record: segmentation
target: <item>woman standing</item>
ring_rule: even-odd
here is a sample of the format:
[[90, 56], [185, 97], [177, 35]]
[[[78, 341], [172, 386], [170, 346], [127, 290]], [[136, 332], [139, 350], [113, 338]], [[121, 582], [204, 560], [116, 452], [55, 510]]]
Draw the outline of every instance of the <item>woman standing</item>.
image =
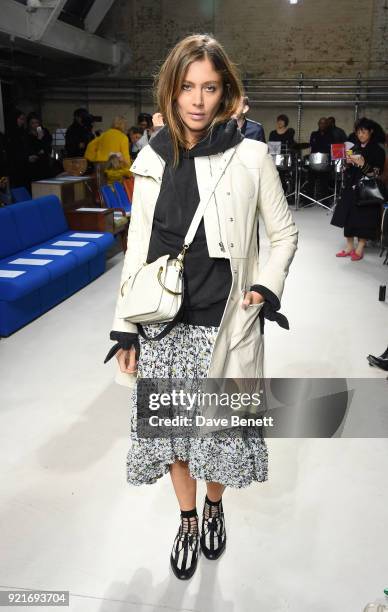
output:
[[[239, 488], [267, 480], [267, 448], [262, 437], [242, 437], [233, 432], [227, 438], [217, 431], [205, 437], [143, 438], [137, 434], [137, 397], [136, 370], [139, 378], [261, 378], [263, 374], [263, 337], [259, 317], [260, 311], [287, 327], [287, 320], [278, 312], [285, 279], [297, 245], [297, 230], [290, 214], [276, 169], [264, 143], [243, 138], [232, 115], [236, 112], [242, 95], [242, 85], [236, 70], [220, 44], [208, 35], [191, 35], [177, 44], [165, 60], [156, 79], [156, 99], [166, 124], [140, 152], [131, 170], [136, 178], [128, 243], [120, 285], [145, 262], [150, 262], [167, 253], [173, 258], [181, 251], [184, 238], [201, 198], [205, 197], [214, 176], [221, 165], [225, 170], [206, 209], [194, 239], [185, 256], [185, 295], [182, 319], [161, 341], [140, 340], [140, 358], [137, 326], [118, 316], [121, 297], [119, 292], [111, 339], [118, 341], [105, 360], [116, 353], [120, 371], [116, 380], [133, 387], [131, 430], [132, 445], [127, 455], [127, 480], [132, 485], [152, 484], [169, 471], [181, 512], [181, 522], [173, 544], [169, 562], [178, 579], [190, 578], [196, 570], [199, 548], [208, 559], [216, 560], [225, 549], [226, 536], [222, 497], [225, 486]], [[259, 273], [256, 231], [260, 211], [271, 242], [270, 257]], [[200, 535], [196, 505], [197, 479], [206, 480], [207, 494], [205, 500]], [[144, 326], [146, 334], [154, 336], [164, 329], [164, 324]]]
[[28, 165], [28, 172], [30, 181], [36, 181], [51, 177], [53, 173], [51, 158], [52, 146], [52, 136], [46, 128], [42, 127], [42, 123], [40, 118], [37, 114], [32, 112], [27, 117], [27, 143]]
[[276, 129], [270, 132], [269, 142], [281, 142], [282, 147], [282, 151], [291, 149], [295, 144], [295, 130], [288, 127], [289, 123], [289, 119], [287, 115], [282, 114], [277, 117], [276, 122]]
[[30, 189], [30, 185], [28, 167], [28, 140], [26, 128], [26, 116], [24, 112], [16, 108], [12, 114], [11, 120], [6, 133], [7, 141], [7, 154], [9, 163], [10, 179], [11, 187], [25, 187]]
[[135, 160], [141, 147], [137, 147], [137, 142], [142, 138], [143, 132], [142, 128], [135, 126], [133, 126], [129, 129], [128, 134], [130, 149], [130, 155], [132, 160]]
[[[374, 135], [374, 122], [366, 118], [362, 118], [355, 124], [355, 134], [360, 144], [355, 146], [351, 154], [347, 156], [348, 167], [345, 174], [345, 186], [342, 192], [340, 200], [333, 214], [331, 224], [338, 227], [343, 227], [346, 240], [346, 247], [335, 255], [339, 257], [350, 257], [352, 261], [358, 261], [363, 258], [365, 245], [368, 239], [376, 240], [378, 236], [378, 231], [381, 224], [381, 205], [363, 206], [357, 206], [357, 193], [354, 188], [363, 176], [372, 176], [375, 172], [382, 173], [385, 161], [385, 152], [382, 146], [376, 142]], [[355, 249], [355, 240], [357, 236], [358, 243]]]

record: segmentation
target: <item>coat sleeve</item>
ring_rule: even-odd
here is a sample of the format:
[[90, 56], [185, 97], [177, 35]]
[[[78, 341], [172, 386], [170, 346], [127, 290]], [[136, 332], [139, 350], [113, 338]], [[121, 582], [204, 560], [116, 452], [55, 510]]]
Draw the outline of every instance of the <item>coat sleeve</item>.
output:
[[127, 248], [124, 259], [120, 282], [117, 295], [115, 312], [111, 329], [118, 332], [137, 333], [137, 325], [129, 322], [124, 319], [118, 317], [118, 306], [121, 295], [120, 294], [121, 286], [128, 278], [131, 273], [136, 269], [139, 264], [139, 254], [142, 250], [141, 237], [141, 229], [140, 231], [142, 208], [140, 198], [139, 178], [135, 178], [131, 214], [131, 218], [128, 231], [128, 237]]
[[258, 202], [259, 212], [264, 222], [266, 232], [270, 241], [270, 256], [261, 270], [255, 284], [267, 287], [280, 301], [283, 292], [285, 279], [297, 248], [298, 231], [291, 215], [278, 172], [272, 158], [268, 153], [268, 146], [260, 169], [259, 197]]

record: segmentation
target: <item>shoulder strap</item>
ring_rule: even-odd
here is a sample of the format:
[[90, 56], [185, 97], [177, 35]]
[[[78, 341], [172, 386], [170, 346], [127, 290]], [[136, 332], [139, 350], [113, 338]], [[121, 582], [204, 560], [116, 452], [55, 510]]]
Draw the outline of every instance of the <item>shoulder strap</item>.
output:
[[194, 238], [203, 216], [206, 209], [220, 180], [224, 173], [229, 163], [235, 152], [236, 147], [233, 147], [224, 152], [220, 169], [216, 174], [208, 189], [204, 198], [200, 201], [184, 240], [184, 246], [189, 247]]

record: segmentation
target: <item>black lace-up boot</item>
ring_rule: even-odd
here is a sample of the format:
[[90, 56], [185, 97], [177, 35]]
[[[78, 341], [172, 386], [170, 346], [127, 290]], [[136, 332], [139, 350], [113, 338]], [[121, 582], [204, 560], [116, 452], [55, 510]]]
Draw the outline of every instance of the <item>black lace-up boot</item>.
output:
[[377, 367], [383, 370], [388, 371], [388, 348], [378, 357], [371, 355], [370, 354], [367, 358], [371, 366]]
[[202, 551], [206, 558], [212, 560], [217, 560], [225, 549], [226, 543], [225, 518], [224, 517], [222, 502], [222, 498], [216, 502], [212, 502], [206, 495], [202, 519], [202, 529], [200, 539], [200, 543]]
[[196, 569], [197, 565], [199, 550], [198, 518], [196, 508], [188, 511], [181, 511], [181, 523], [174, 541], [170, 559], [171, 566], [174, 573], [177, 578], [183, 580], [191, 578]]

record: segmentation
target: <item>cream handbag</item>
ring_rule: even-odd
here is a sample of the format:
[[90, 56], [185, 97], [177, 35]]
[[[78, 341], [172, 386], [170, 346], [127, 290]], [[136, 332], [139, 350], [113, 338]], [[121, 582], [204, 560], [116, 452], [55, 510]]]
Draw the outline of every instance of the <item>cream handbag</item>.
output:
[[[139, 333], [148, 340], [159, 340], [169, 333], [178, 321], [183, 307], [184, 291], [184, 260], [185, 254], [193, 241], [205, 211], [222, 176], [235, 150], [233, 147], [225, 152], [222, 165], [215, 177], [212, 184], [205, 197], [200, 201], [184, 240], [183, 247], [177, 258], [171, 258], [167, 253], [151, 263], [145, 263], [129, 276], [121, 287], [118, 305], [118, 317], [138, 325]], [[168, 323], [162, 332], [153, 337], [147, 337], [143, 329], [142, 324]]]

